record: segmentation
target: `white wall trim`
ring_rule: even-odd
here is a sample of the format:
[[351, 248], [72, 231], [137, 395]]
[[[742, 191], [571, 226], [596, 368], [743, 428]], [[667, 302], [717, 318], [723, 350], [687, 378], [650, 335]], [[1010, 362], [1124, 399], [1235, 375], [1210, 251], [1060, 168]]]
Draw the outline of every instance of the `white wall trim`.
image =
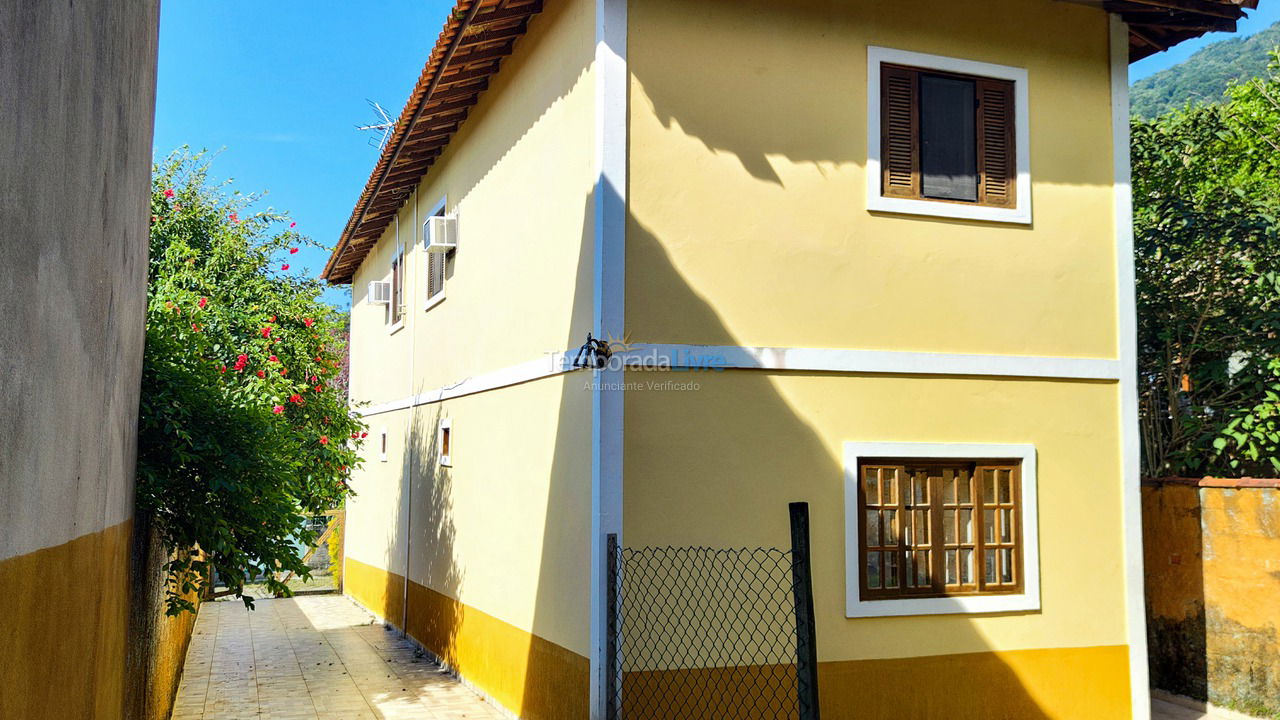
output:
[[[594, 164], [596, 176], [593, 192], [593, 333], [596, 338], [623, 337], [625, 315], [625, 253], [628, 169], [628, 90], [630, 82], [627, 54], [628, 30], [628, 0], [595, 0], [595, 135]], [[606, 713], [605, 681], [606, 657], [606, 535], [617, 534], [621, 543], [622, 523], [623, 419], [623, 369], [612, 367], [592, 371], [597, 381], [592, 404], [592, 485], [590, 630], [590, 718], [604, 720]]]
[[[1114, 359], [996, 355], [977, 355], [819, 348], [718, 346], [673, 344], [636, 344], [626, 351], [615, 354], [611, 364], [617, 372], [623, 368], [665, 370], [761, 369], [765, 370], [881, 374], [1043, 378], [1047, 379], [1113, 381], [1120, 380], [1120, 362]], [[468, 377], [453, 383], [414, 395], [358, 409], [359, 414], [368, 417], [497, 389], [574, 371], [571, 363], [578, 350], [571, 349], [490, 372]]]
[[[873, 211], [995, 222], [1026, 224], [1032, 223], [1028, 75], [1027, 69], [949, 57], [873, 46], [868, 46], [867, 88], [868, 136], [866, 174], [867, 209]], [[881, 193], [881, 63], [890, 63], [1013, 81], [1015, 106], [1016, 208], [999, 208], [952, 202], [884, 197]]]
[[576, 350], [553, 353], [548, 357], [536, 359], [490, 372], [468, 377], [450, 384], [403, 398], [356, 409], [364, 418], [474, 394], [566, 373], [572, 370], [571, 363]]
[[617, 356], [623, 361], [636, 363], [641, 366], [666, 364], [673, 368], [714, 369], [718, 368], [901, 374], [998, 376], [1003, 377], [1038, 377], [1064, 379], [1117, 380], [1120, 376], [1119, 361], [1104, 358], [963, 354], [824, 348], [782, 347], [710, 346], [675, 344], [640, 344]]
[[[846, 617], [853, 618], [948, 614], [962, 614], [1039, 611], [1040, 607], [1040, 561], [1039, 557], [1036, 450], [1031, 444], [924, 443], [906, 442], [845, 442], [843, 446], [845, 485], [845, 509]], [[861, 561], [858, 541], [861, 534], [861, 514], [858, 502], [858, 466], [861, 459], [874, 457], [942, 458], [959, 459], [1008, 458], [1021, 460], [1023, 592], [1018, 594], [890, 600], [864, 600], [860, 597], [859, 576]]]
[[1142, 519], [1140, 485], [1141, 477], [1137, 383], [1137, 329], [1130, 149], [1129, 58], [1129, 34], [1127, 25], [1116, 15], [1110, 15], [1111, 61], [1111, 121], [1113, 130], [1114, 210], [1116, 252], [1117, 322], [1120, 375], [1120, 428], [1127, 625], [1132, 716], [1137, 720], [1147, 720], [1151, 717], [1144, 590]]

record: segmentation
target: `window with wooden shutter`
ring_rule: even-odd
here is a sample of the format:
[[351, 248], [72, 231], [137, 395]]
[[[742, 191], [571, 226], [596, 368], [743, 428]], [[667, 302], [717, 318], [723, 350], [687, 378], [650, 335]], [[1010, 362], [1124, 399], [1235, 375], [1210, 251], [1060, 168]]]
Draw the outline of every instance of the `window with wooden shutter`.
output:
[[392, 259], [391, 268], [391, 288], [387, 319], [389, 324], [396, 325], [402, 321], [404, 310], [404, 253], [400, 249]]
[[427, 253], [427, 298], [429, 302], [441, 296], [444, 290], [445, 268], [446, 256], [442, 253], [434, 253]]
[[905, 460], [871, 458], [860, 462], [858, 497], [862, 534], [859, 540], [861, 597], [869, 600], [1007, 594], [1023, 591], [1020, 461]]
[[[425, 275], [426, 299], [425, 308], [429, 309], [433, 307], [444, 298], [445, 281], [448, 253], [426, 251]], [[445, 215], [446, 206], [443, 199], [432, 213], [430, 217], [440, 217]], [[426, 230], [426, 224], [424, 224], [423, 244], [425, 251], [429, 240]]]
[[1016, 208], [1016, 181], [1014, 84], [1011, 80], [974, 76], [885, 63], [881, 65], [881, 196], [958, 203], [1001, 208]]

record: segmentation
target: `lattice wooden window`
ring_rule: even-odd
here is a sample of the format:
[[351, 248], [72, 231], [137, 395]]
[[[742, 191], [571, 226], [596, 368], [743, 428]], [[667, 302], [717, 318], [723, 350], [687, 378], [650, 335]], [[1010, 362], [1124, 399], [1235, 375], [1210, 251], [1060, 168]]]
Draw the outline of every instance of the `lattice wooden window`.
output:
[[889, 197], [953, 202], [1003, 208], [1016, 208], [1016, 168], [1014, 122], [1014, 83], [1009, 80], [981, 77], [888, 64], [881, 65], [881, 128], [882, 196]]
[[864, 599], [1020, 593], [1023, 587], [1021, 528], [1020, 473], [1019, 461], [901, 460], [866, 460], [859, 465], [859, 510], [863, 528], [858, 546], [861, 557], [860, 588]]

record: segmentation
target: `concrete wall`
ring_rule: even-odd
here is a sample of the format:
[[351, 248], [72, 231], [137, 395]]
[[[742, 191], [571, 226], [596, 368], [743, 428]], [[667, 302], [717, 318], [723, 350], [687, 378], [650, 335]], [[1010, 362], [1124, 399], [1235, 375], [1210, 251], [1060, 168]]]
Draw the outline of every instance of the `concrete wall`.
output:
[[0, 210], [0, 435], [0, 593], [6, 602], [0, 626], [0, 718], [114, 718], [124, 716], [129, 554], [139, 383], [143, 347], [150, 165], [155, 89], [158, 6], [156, 0], [80, 0], [70, 3], [9, 2], [0, 4]]
[[[591, 396], [577, 375], [547, 377], [411, 408], [370, 415], [365, 464], [353, 475], [345, 539], [345, 592], [450, 661], [468, 681], [523, 718], [580, 718], [586, 716], [590, 540]], [[536, 16], [465, 123], [354, 275], [351, 320], [351, 397], [356, 404], [393, 402], [526, 362], [550, 372], [553, 352], [581, 345], [592, 323], [594, 4], [589, 0], [555, 0]], [[443, 301], [427, 306], [421, 225], [441, 201], [460, 218], [459, 248], [448, 259]], [[367, 302], [368, 281], [390, 279], [392, 256], [402, 248], [406, 259], [406, 313], [402, 329], [388, 326], [385, 307]], [[446, 417], [452, 424], [452, 466], [440, 465], [437, 428]], [[380, 437], [387, 431], [387, 458], [380, 459]]]
[[1280, 481], [1193, 479], [1154, 480], [1143, 488], [1144, 542], [1151, 682], [1154, 687], [1262, 716], [1280, 715], [1280, 532]]

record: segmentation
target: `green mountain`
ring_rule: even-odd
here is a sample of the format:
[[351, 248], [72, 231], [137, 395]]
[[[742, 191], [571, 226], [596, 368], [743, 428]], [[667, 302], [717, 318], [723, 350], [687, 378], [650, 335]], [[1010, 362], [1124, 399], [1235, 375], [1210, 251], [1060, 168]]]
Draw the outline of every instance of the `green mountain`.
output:
[[1265, 74], [1270, 60], [1270, 53], [1280, 45], [1280, 22], [1251, 36], [1226, 39], [1207, 46], [1193, 54], [1188, 60], [1133, 83], [1130, 89], [1131, 113], [1147, 118], [1151, 118], [1174, 109], [1181, 109], [1189, 101], [1196, 104], [1218, 102], [1232, 80], [1245, 80]]

